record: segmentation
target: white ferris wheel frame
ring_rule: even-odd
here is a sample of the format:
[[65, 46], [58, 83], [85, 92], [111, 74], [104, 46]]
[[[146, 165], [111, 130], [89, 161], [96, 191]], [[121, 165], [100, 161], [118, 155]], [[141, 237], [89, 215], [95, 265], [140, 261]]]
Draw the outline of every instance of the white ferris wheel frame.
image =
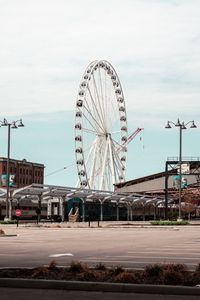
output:
[[[127, 142], [128, 138], [127, 117], [124, 96], [120, 81], [116, 72], [110, 63], [104, 60], [99, 61], [95, 61], [89, 64], [84, 73], [79, 88], [76, 102], [75, 123], [75, 152], [77, 169], [79, 180], [79, 187], [92, 189], [105, 190], [113, 190], [114, 184], [125, 181], [125, 175], [127, 156]], [[118, 130], [113, 131], [114, 128]]]

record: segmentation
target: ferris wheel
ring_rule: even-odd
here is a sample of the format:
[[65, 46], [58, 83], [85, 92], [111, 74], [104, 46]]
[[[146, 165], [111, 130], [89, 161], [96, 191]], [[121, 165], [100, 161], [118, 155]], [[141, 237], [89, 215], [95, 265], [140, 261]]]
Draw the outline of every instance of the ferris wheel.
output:
[[92, 62], [86, 69], [81, 80], [76, 101], [75, 124], [75, 152], [78, 175], [78, 185], [83, 188], [87, 188], [112, 191], [114, 188], [113, 184], [125, 181], [125, 175], [127, 155], [127, 149], [126, 145], [128, 139], [127, 120], [126, 110], [124, 96], [120, 82], [116, 72], [109, 62], [102, 60]]

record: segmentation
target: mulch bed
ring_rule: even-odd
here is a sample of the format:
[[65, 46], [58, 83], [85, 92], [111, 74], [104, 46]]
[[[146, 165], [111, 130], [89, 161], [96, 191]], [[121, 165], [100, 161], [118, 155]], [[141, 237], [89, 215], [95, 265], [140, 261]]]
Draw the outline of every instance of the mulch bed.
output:
[[191, 286], [195, 286], [200, 283], [200, 263], [194, 272], [188, 271], [186, 266], [182, 264], [168, 264], [164, 265], [158, 264], [148, 266], [143, 270], [140, 271], [136, 270], [127, 270], [120, 267], [108, 268], [102, 264], [97, 265], [95, 268], [89, 268], [87, 265], [80, 262], [72, 262], [70, 266], [64, 268], [58, 267], [53, 260], [48, 266], [42, 266], [31, 269], [20, 268], [22, 269], [11, 268], [7, 269], [0, 269], [0, 278], [15, 278], [38, 279], [53, 280], [82, 281], [105, 282], [130, 283], [137, 284], [155, 284]]

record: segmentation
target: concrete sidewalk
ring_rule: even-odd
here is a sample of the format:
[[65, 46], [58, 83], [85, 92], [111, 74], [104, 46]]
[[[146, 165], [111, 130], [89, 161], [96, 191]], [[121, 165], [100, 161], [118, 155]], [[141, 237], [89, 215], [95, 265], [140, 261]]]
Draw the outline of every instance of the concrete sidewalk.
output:
[[[200, 220], [193, 220], [189, 222], [189, 225], [151, 225], [150, 221], [102, 221], [80, 222], [64, 222], [58, 223], [50, 222], [46, 222], [46, 220], [42, 221], [41, 222], [37, 224], [36, 222], [25, 222], [23, 220], [19, 221], [19, 228], [22, 227], [22, 228], [27, 227], [34, 227], [55, 228], [89, 228], [87, 227], [95, 228], [99, 227], [106, 228], [110, 228], [114, 227], [115, 228], [119, 227], [117, 228], [125, 227], [123, 228], [134, 227], [151, 227], [155, 228], [164, 227], [173, 227], [194, 226], [200, 226]], [[15, 228], [18, 226], [15, 224], [0, 224], [0, 229], [1, 227], [4, 231], [7, 228]]]

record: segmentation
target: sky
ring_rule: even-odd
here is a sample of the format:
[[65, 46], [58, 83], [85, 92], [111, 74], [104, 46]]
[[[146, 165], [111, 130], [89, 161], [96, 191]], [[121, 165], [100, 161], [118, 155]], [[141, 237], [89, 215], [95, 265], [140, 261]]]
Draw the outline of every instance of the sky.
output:
[[[74, 150], [74, 120], [76, 99], [81, 78], [88, 64], [94, 60], [107, 60], [113, 65], [121, 81], [126, 103], [129, 135], [139, 127], [145, 128], [128, 146], [127, 180], [163, 171], [167, 157], [179, 155], [179, 133], [177, 127], [170, 130], [164, 128], [168, 120], [175, 122], [179, 119], [186, 122], [194, 120], [199, 128], [183, 131], [183, 156], [200, 156], [200, 51], [200, 0], [194, 0], [92, 0], [0, 0], [0, 120], [7, 118], [9, 122], [22, 118], [26, 127], [11, 131], [11, 157], [45, 164], [45, 183], [49, 184], [74, 186], [77, 180]], [[0, 156], [7, 157], [7, 131], [5, 127], [0, 127]]]

